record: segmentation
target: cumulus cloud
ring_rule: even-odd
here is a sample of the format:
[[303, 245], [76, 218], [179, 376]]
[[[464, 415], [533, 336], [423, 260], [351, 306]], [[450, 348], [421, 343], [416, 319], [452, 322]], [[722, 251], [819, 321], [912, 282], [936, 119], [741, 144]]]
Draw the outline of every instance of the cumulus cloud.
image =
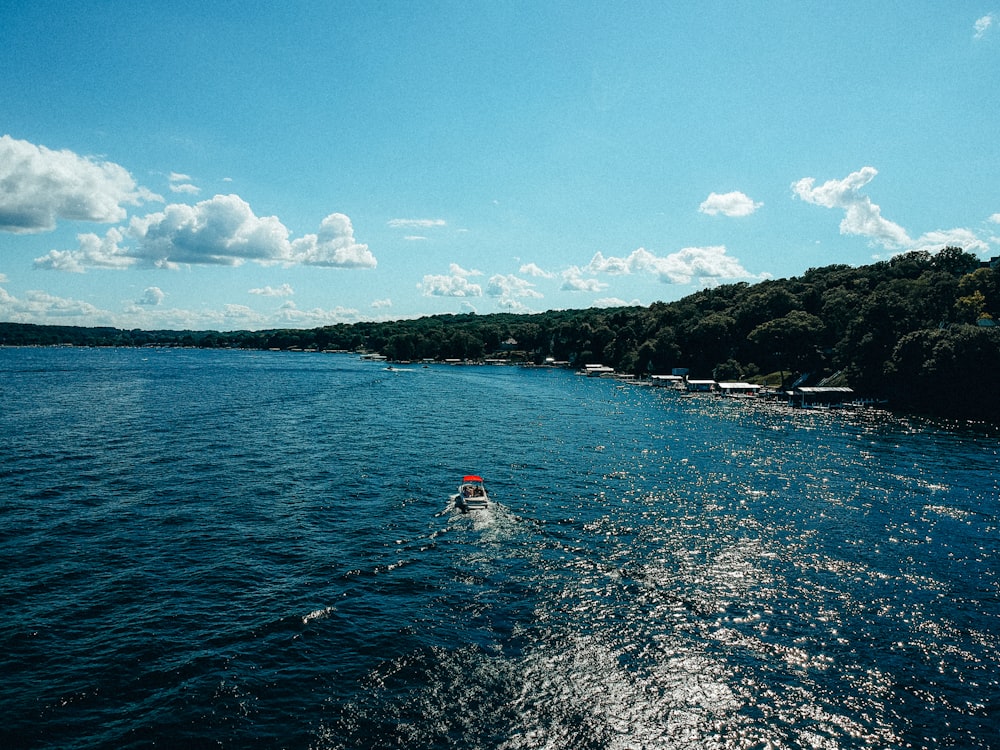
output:
[[608, 284], [601, 282], [595, 278], [584, 278], [584, 270], [577, 266], [572, 266], [562, 271], [560, 275], [562, 279], [561, 289], [567, 291], [598, 292], [606, 288]]
[[123, 235], [120, 229], [112, 228], [107, 231], [104, 238], [92, 233], [86, 233], [76, 236], [80, 247], [75, 251], [64, 250], [51, 250], [47, 255], [34, 259], [34, 267], [41, 269], [83, 273], [87, 267], [110, 269], [124, 269], [134, 264], [137, 259], [128, 255], [128, 249], [121, 246]]
[[27, 291], [22, 298], [15, 297], [0, 288], [0, 318], [13, 322], [26, 322], [46, 324], [75, 324], [90, 325], [111, 324], [112, 320], [111, 314], [87, 302], [53, 295], [43, 291], [33, 290]]
[[974, 24], [974, 39], [981, 40], [992, 26], [995, 20], [995, 16], [992, 14], [988, 14], [977, 19]]
[[339, 306], [332, 309], [326, 309], [318, 307], [307, 310], [300, 309], [290, 300], [282, 304], [277, 314], [277, 319], [285, 324], [303, 327], [315, 327], [355, 321], [358, 316], [358, 310]]
[[518, 273], [526, 274], [535, 277], [546, 278], [548, 279], [555, 278], [556, 274], [545, 271], [536, 264], [532, 262], [521, 266]]
[[80, 156], [68, 150], [54, 150], [4, 135], [0, 139], [0, 230], [15, 233], [36, 233], [54, 230], [58, 220], [70, 220], [112, 223], [124, 220], [126, 215], [125, 205], [138, 205], [145, 201], [163, 199], [138, 185], [126, 169], [117, 164]]
[[442, 219], [413, 219], [398, 218], [387, 221], [388, 226], [395, 228], [426, 228], [443, 227], [447, 225], [446, 221]]
[[282, 297], [294, 295], [294, 290], [289, 283], [285, 283], [276, 288], [268, 285], [261, 288], [256, 288], [248, 290], [250, 294], [271, 297]]
[[507, 296], [520, 297], [543, 298], [542, 294], [536, 291], [533, 284], [512, 274], [504, 275], [496, 274], [489, 279], [487, 286], [487, 294], [496, 297]]
[[292, 243], [291, 250], [292, 259], [297, 263], [316, 266], [346, 268], [376, 268], [377, 261], [366, 244], [357, 243], [354, 237], [352, 223], [346, 215], [334, 212], [325, 218], [317, 235], [308, 235]]
[[721, 214], [728, 217], [744, 217], [752, 214], [764, 204], [754, 201], [742, 192], [735, 191], [723, 194], [713, 192], [699, 205], [699, 211], [709, 215], [716, 215]]
[[840, 234], [864, 236], [888, 250], [900, 252], [915, 250], [935, 251], [949, 245], [962, 247], [969, 251], [987, 251], [990, 245], [981, 239], [971, 230], [963, 228], [930, 231], [913, 240], [900, 225], [882, 217], [879, 206], [873, 203], [868, 196], [861, 194], [860, 190], [878, 174], [875, 168], [867, 166], [840, 180], [831, 180], [815, 188], [815, 178], [804, 178], [794, 183], [792, 187], [795, 194], [807, 202], [829, 208], [841, 208], [845, 213], [840, 225]]
[[131, 219], [129, 234], [136, 242], [132, 255], [147, 265], [174, 268], [182, 264], [197, 264], [237, 266], [250, 259], [260, 262], [290, 260], [288, 231], [276, 217], [257, 217], [246, 202], [236, 195], [218, 195], [193, 206], [185, 204], [170, 204], [162, 211]]
[[511, 274], [506, 275], [496, 274], [489, 279], [486, 290], [487, 295], [496, 298], [502, 307], [513, 310], [519, 310], [525, 307], [519, 300], [525, 298], [541, 299], [543, 295], [536, 290], [531, 282]]
[[371, 304], [371, 307], [377, 309], [384, 309], [392, 307], [392, 300], [388, 298], [374, 300]]
[[244, 200], [236, 195], [217, 195], [194, 205], [170, 204], [161, 211], [133, 218], [125, 231], [111, 229], [103, 239], [93, 234], [79, 235], [79, 249], [70, 251], [54, 250], [35, 261], [36, 267], [79, 272], [88, 267], [121, 268], [137, 264], [150, 267], [177, 268], [183, 265], [217, 265], [238, 266], [249, 260], [264, 264], [278, 263], [347, 268], [374, 268], [377, 262], [367, 245], [356, 242], [350, 218], [336, 212], [323, 219], [319, 232], [290, 242], [289, 231], [276, 216], [258, 217]]
[[[600, 252], [596, 253], [590, 263], [582, 270], [594, 274], [602, 273], [612, 275], [639, 274], [652, 274], [664, 283], [687, 284], [695, 280], [755, 278], [737, 259], [727, 254], [725, 246], [709, 246], [705, 247], [689, 247], [665, 256], [658, 256], [643, 248], [639, 248], [625, 257], [606, 257]], [[574, 267], [569, 270], [579, 277], [582, 272]]]
[[135, 303], [142, 306], [157, 306], [161, 305], [166, 295], [159, 287], [153, 286], [145, 288], [142, 295]]
[[633, 264], [631, 260], [635, 254], [634, 252], [629, 258], [609, 257], [606, 258], [599, 250], [593, 257], [585, 269], [591, 273], [602, 273], [610, 275], [623, 275], [631, 273], [633, 269]]
[[1000, 213], [995, 213], [990, 216], [989, 219], [990, 222], [1000, 224]]
[[912, 242], [906, 231], [899, 225], [883, 217], [879, 206], [873, 203], [869, 197], [859, 191], [879, 173], [874, 167], [866, 166], [840, 180], [829, 180], [816, 188], [814, 178], [809, 177], [799, 180], [792, 185], [795, 195], [809, 203], [829, 208], [840, 208], [846, 213], [840, 225], [840, 234], [865, 236], [889, 249], [908, 248]]
[[635, 299], [630, 302], [614, 297], [596, 299], [591, 305], [592, 308], [609, 308], [633, 306], [641, 306], [639, 300]]
[[467, 297], [478, 297], [483, 295], [482, 287], [469, 281], [469, 277], [482, 275], [480, 271], [463, 269], [457, 264], [450, 264], [448, 275], [425, 275], [422, 281], [418, 286], [424, 296]]
[[935, 252], [947, 247], [960, 247], [969, 252], [987, 252], [990, 248], [990, 244], [982, 240], [971, 230], [962, 228], [947, 230], [938, 230], [925, 233], [912, 242], [912, 246], [907, 249]]

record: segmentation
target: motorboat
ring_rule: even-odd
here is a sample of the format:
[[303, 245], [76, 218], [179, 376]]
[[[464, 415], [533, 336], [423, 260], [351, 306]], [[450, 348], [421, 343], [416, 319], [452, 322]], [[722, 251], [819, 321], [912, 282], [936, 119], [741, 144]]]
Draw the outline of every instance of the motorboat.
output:
[[480, 509], [486, 509], [490, 502], [482, 477], [475, 475], [465, 475], [458, 489], [458, 493], [452, 498], [456, 506], [464, 511]]

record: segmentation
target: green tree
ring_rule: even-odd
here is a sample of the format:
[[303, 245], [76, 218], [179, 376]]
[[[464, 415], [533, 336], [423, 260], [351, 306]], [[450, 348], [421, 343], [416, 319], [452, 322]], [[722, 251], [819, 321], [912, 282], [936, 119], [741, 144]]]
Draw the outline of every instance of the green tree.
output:
[[783, 369], [785, 365], [791, 369], [810, 369], [818, 363], [820, 357], [818, 346], [824, 327], [823, 321], [814, 315], [801, 311], [793, 311], [782, 317], [771, 320], [756, 327], [748, 335], [748, 339], [758, 350], [758, 360], [764, 362], [770, 361]]
[[900, 406], [938, 415], [1000, 422], [1000, 401], [997, 397], [995, 380], [987, 374], [1000, 371], [1000, 329], [958, 325], [942, 329], [916, 331], [903, 336], [894, 349], [885, 369], [886, 376], [891, 379], [893, 398]]
[[954, 306], [957, 312], [959, 322], [970, 323], [976, 323], [985, 311], [985, 296], [981, 291], [977, 289], [970, 294], [957, 299]]

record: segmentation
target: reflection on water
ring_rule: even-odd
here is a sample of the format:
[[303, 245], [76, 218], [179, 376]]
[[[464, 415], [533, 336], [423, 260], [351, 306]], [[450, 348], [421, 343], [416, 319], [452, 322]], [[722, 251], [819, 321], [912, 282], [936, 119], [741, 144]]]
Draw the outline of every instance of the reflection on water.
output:
[[[696, 398], [547, 371], [437, 367], [394, 373], [351, 358], [224, 352], [36, 352], [46, 366], [19, 370], [20, 359], [2, 351], [8, 408], [0, 416], [3, 594], [12, 614], [2, 626], [0, 708], [15, 718], [0, 734], [0, 746], [118, 747], [166, 738], [241, 747], [698, 748], [991, 747], [1000, 696], [997, 441], [988, 435], [946, 430], [876, 412], [792, 412], [753, 403]], [[463, 473], [484, 474], [495, 504], [485, 511], [459, 512], [447, 501]]]

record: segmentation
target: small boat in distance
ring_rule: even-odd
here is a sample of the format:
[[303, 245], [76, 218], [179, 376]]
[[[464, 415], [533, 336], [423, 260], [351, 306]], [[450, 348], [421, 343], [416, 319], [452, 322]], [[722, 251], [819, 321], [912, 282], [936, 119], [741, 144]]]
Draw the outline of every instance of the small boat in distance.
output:
[[465, 475], [458, 489], [458, 493], [452, 498], [456, 506], [464, 511], [487, 508], [489, 504], [489, 498], [484, 485], [484, 480], [478, 475]]

